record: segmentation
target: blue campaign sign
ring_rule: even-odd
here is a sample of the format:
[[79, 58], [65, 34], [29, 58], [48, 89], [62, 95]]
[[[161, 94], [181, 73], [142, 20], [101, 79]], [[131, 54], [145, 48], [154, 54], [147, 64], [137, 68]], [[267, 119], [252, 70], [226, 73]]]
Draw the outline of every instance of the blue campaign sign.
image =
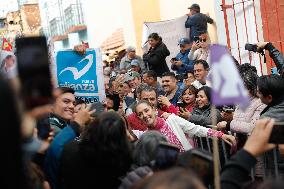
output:
[[76, 97], [84, 100], [88, 103], [91, 102], [95, 102], [99, 100], [99, 94], [98, 96], [99, 89], [98, 84], [97, 65], [97, 61], [96, 63], [97, 58], [96, 51], [94, 50], [87, 51], [85, 55], [80, 55], [76, 52], [66, 50], [68, 51], [59, 51], [56, 58], [57, 70], [57, 78], [59, 87], [69, 87], [74, 89], [76, 93], [75, 92]]

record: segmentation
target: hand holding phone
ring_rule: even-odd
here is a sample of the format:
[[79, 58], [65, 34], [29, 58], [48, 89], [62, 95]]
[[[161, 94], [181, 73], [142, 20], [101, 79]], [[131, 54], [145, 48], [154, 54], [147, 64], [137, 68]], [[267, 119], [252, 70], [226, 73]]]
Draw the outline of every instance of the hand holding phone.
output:
[[180, 106], [179, 111], [180, 109], [179, 116], [187, 120], [190, 118], [191, 114], [187, 109], [181, 107]]
[[263, 154], [265, 152], [274, 148], [277, 145], [269, 143], [269, 139], [271, 136], [272, 131], [274, 126], [275, 121], [273, 119], [269, 119], [265, 118], [263, 119], [261, 119], [256, 122], [256, 125], [252, 133], [248, 138], [243, 148], [243, 149], [249, 153], [253, 156], [256, 157]]
[[168, 107], [171, 105], [171, 104], [168, 98], [165, 96], [160, 95], [158, 98], [158, 102], [162, 105], [164, 105]]
[[181, 101], [179, 101], [178, 100], [177, 105], [179, 108], [184, 108], [185, 107], [185, 103]]
[[284, 144], [284, 122], [275, 122], [273, 126], [273, 128], [269, 139], [269, 143], [278, 144]]
[[46, 41], [46, 37], [23, 37], [16, 39], [16, 49], [17, 49], [16, 53], [18, 64], [18, 70], [19, 76], [21, 83], [21, 95], [24, 101], [25, 108], [29, 110], [36, 107], [51, 103], [52, 97], [51, 77], [49, 67], [48, 54], [48, 50]]
[[176, 60], [177, 62], [177, 60], [174, 56], [173, 59], [172, 57], [170, 61], [173, 65], [175, 62]]
[[199, 41], [195, 41], [197, 42], [194, 42], [191, 49], [194, 51], [200, 48], [200, 46]]

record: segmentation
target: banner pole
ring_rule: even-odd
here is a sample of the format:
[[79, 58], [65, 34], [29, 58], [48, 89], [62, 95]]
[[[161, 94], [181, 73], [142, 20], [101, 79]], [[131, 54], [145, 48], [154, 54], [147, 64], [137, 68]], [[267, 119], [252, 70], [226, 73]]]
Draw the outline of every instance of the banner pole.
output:
[[[214, 181], [215, 189], [221, 189], [220, 182], [220, 181], [219, 158], [218, 140], [215, 136], [213, 139], [213, 151], [214, 169]], [[215, 105], [212, 105], [211, 108], [211, 114], [213, 129], [217, 130], [217, 126], [216, 128], [217, 122], [217, 113]]]

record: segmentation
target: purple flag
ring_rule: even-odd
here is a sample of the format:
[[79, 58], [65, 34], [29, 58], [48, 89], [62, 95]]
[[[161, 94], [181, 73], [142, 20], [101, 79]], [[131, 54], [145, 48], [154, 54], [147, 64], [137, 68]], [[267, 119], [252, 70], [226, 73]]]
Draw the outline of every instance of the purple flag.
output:
[[226, 47], [226, 46], [215, 44], [210, 47], [211, 76], [212, 88], [212, 104], [217, 105], [227, 105], [238, 104], [244, 110], [249, 104], [249, 97], [248, 92], [244, 85], [243, 81], [241, 78], [234, 62]]

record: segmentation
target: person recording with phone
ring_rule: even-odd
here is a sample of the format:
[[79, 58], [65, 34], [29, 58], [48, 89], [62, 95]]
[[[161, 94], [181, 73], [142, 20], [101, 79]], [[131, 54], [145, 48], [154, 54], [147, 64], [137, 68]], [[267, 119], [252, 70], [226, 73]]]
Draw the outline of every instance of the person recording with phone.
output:
[[190, 40], [187, 38], [181, 38], [178, 43], [178, 44], [180, 48], [180, 52], [175, 56], [177, 57], [172, 58], [170, 62], [171, 62], [171, 69], [175, 71], [176, 71], [177, 74], [183, 74], [187, 72], [188, 71], [193, 71], [193, 62], [188, 59], [188, 55], [190, 51]]
[[186, 113], [187, 114], [190, 114], [196, 106], [196, 101], [197, 89], [193, 86], [191, 85], [187, 87], [182, 91], [180, 98], [180, 100], [177, 104], [177, 105], [179, 108], [179, 115], [182, 117], [187, 117]]
[[188, 59], [193, 61], [198, 60], [204, 60], [208, 62], [209, 54], [209, 45], [210, 45], [208, 41], [208, 35], [206, 34], [201, 34], [201, 35], [196, 37], [194, 40], [195, 40], [192, 45], [190, 52], [188, 56]]

